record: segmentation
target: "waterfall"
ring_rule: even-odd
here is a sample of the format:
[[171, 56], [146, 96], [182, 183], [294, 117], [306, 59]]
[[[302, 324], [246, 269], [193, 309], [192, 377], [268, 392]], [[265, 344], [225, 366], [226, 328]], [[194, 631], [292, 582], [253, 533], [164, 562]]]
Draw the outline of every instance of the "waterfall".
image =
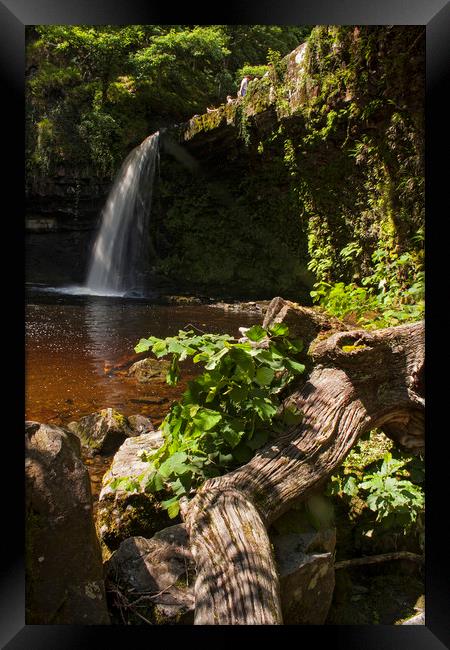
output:
[[118, 173], [103, 209], [101, 225], [92, 251], [86, 285], [89, 293], [119, 295], [133, 289], [141, 289], [143, 273], [149, 253], [149, 219], [151, 207], [154, 175], [159, 158], [159, 131], [147, 138], [127, 156]]

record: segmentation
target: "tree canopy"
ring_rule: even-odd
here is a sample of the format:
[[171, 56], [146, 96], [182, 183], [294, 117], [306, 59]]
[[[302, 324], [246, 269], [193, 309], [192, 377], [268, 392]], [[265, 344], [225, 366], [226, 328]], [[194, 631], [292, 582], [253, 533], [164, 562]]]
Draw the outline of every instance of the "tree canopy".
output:
[[269, 53], [275, 51], [283, 55], [295, 48], [311, 32], [308, 26], [232, 25], [130, 25], [126, 26], [42, 25], [27, 28], [27, 147], [30, 173], [46, 173], [59, 164], [85, 165], [100, 175], [111, 175], [126, 152], [158, 127], [187, 119], [196, 112], [205, 112], [207, 106], [222, 103], [227, 94], [237, 95], [239, 73], [247, 65], [262, 65], [267, 63]]

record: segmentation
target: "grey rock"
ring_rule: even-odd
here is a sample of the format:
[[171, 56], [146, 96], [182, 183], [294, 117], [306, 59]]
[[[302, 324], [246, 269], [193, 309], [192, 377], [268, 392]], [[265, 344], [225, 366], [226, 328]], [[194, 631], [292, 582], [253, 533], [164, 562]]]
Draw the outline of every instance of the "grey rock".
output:
[[71, 431], [54, 426], [27, 421], [25, 437], [26, 517], [26, 624], [109, 624], [109, 616], [107, 612], [100, 547], [94, 527], [89, 475], [80, 457], [80, 441]]
[[[334, 553], [329, 551], [322, 552], [310, 551], [311, 545], [315, 546], [320, 543], [309, 534], [290, 533], [285, 535], [273, 536], [272, 541], [280, 579], [281, 602], [284, 624], [322, 625], [325, 621], [331, 604], [335, 584], [334, 567]], [[333, 532], [329, 531], [328, 540], [333, 539]]]
[[133, 415], [127, 417], [128, 424], [132, 431], [134, 436], [139, 436], [143, 434], [154, 432], [154, 427], [150, 419], [144, 416], [139, 414]]
[[126, 438], [137, 436], [145, 432], [152, 431], [153, 427], [151, 421], [143, 416], [137, 415], [127, 417], [119, 413], [111, 407], [81, 418], [78, 422], [71, 422], [67, 427], [78, 436], [82, 444], [90, 454], [103, 454], [107, 455], [115, 452]]
[[336, 541], [336, 528], [329, 526], [317, 530], [311, 525], [304, 511], [294, 509], [284, 514], [276, 523], [269, 533], [279, 573], [282, 610], [284, 624], [299, 624], [320, 625], [325, 622], [331, 603], [335, 584], [334, 563], [334, 552]]
[[166, 528], [149, 539], [141, 537], [132, 537], [125, 540], [105, 564], [105, 573], [109, 591], [112, 595], [112, 607], [118, 617], [121, 605], [125, 602], [129, 605], [123, 614], [126, 618], [126, 622], [136, 624], [148, 622], [154, 624], [194, 623], [194, 562], [188, 547], [188, 540], [184, 525], [180, 524]]
[[141, 383], [147, 383], [153, 380], [164, 380], [170, 366], [170, 362], [166, 360], [162, 360], [151, 358], [145, 358], [135, 363], [129, 368], [128, 373], [129, 376], [134, 378]]
[[123, 478], [137, 479], [144, 472], [148, 469], [148, 463], [141, 460], [140, 455], [142, 451], [148, 452], [158, 448], [163, 442], [162, 432], [156, 431], [127, 439], [122, 445], [114, 457], [110, 468], [103, 478], [102, 487], [99, 497], [97, 512], [97, 529], [101, 540], [110, 551], [116, 549], [122, 541], [129, 537], [136, 536], [144, 536], [149, 537], [172, 522], [166, 512], [152, 494], [146, 492], [141, 488], [131, 492], [119, 487], [113, 487], [115, 480]]

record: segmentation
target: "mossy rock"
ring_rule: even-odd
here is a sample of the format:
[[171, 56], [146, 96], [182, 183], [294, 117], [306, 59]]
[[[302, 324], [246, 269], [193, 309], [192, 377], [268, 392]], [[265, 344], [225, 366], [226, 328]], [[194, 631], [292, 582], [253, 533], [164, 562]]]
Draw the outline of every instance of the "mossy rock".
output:
[[148, 464], [140, 459], [139, 453], [157, 448], [162, 444], [163, 439], [160, 432], [154, 432], [127, 439], [115, 455], [109, 471], [104, 475], [101, 492], [99, 498], [96, 523], [99, 536], [103, 544], [110, 550], [117, 549], [121, 542], [130, 536], [141, 536], [150, 537], [158, 531], [176, 521], [170, 520], [166, 510], [162, 509], [159, 501], [152, 494], [145, 492], [142, 487], [131, 492], [121, 487], [113, 487], [114, 483], [121, 479], [137, 480], [140, 475], [148, 468]]
[[141, 383], [147, 383], [154, 380], [164, 380], [168, 371], [170, 366], [170, 362], [166, 360], [151, 358], [149, 357], [136, 362], [129, 368], [128, 373], [129, 376], [134, 378]]
[[126, 438], [138, 435], [144, 431], [153, 430], [150, 420], [145, 419], [141, 416], [130, 416], [129, 418], [121, 414], [112, 408], [106, 408], [96, 413], [83, 417], [78, 421], [69, 423], [68, 428], [77, 435], [85, 449], [92, 454], [110, 454], [115, 452]]

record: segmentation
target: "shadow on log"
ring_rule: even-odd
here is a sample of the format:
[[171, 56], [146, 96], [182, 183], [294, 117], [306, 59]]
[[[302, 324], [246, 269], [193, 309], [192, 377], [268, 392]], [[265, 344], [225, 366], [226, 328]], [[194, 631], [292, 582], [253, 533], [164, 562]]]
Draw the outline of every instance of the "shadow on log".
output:
[[267, 531], [270, 524], [297, 502], [306, 498], [324, 482], [342, 462], [362, 434], [378, 426], [398, 444], [415, 453], [424, 448], [424, 322], [416, 323], [374, 331], [360, 330], [335, 331], [346, 327], [334, 319], [328, 319], [316, 309], [301, 307], [276, 297], [269, 306], [263, 325], [286, 321], [291, 332], [303, 338], [310, 372], [305, 381], [287, 399], [303, 412], [302, 424], [293, 426], [258, 452], [249, 463], [231, 473], [207, 481], [182, 511], [197, 567], [195, 624], [282, 624], [279, 583]]

